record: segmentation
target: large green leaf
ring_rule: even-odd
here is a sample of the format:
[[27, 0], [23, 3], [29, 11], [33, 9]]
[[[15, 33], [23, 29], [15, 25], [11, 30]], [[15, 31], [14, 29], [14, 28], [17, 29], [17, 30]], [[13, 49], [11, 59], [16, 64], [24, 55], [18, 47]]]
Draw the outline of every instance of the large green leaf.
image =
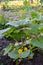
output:
[[29, 50], [22, 52], [20, 55], [20, 57], [25, 58], [29, 56], [30, 54], [30, 50]]
[[24, 58], [28, 57], [30, 54], [30, 50], [25, 51], [20, 54], [19, 54], [17, 50], [14, 49], [14, 50], [8, 53], [8, 56], [11, 58], [15, 59], [15, 60], [21, 57]]
[[26, 20], [21, 20], [19, 21], [15, 21], [9, 22], [5, 25], [10, 25], [15, 27], [19, 27], [17, 26], [28, 24], [28, 21]]
[[11, 28], [7, 30], [2, 34], [5, 34], [9, 36], [10, 32], [11, 34], [15, 28], [13, 27], [9, 27]]
[[11, 44], [2, 50], [4, 50], [4, 55], [5, 55], [11, 51], [14, 47], [14, 44]]
[[16, 49], [12, 49], [14, 50], [8, 53], [8, 55], [9, 57], [15, 59], [15, 60], [19, 58], [20, 56], [17, 51]]
[[31, 31], [30, 29], [31, 33], [35, 33], [38, 32], [39, 28], [39, 24], [37, 24], [31, 23], [30, 25]]
[[15, 39], [21, 39], [21, 38], [26, 36], [25, 32], [22, 30], [18, 31], [20, 32], [16, 32], [12, 34]]
[[38, 39], [34, 38], [31, 40], [32, 45], [39, 48], [43, 49], [43, 36], [40, 36]]
[[11, 29], [12, 28], [8, 28], [0, 30], [0, 34], [2, 34], [7, 31]]

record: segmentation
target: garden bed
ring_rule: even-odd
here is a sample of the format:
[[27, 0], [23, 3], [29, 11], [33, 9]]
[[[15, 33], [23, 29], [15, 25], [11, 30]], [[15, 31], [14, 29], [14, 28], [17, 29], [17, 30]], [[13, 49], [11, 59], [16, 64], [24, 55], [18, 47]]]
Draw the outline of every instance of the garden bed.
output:
[[43, 6], [41, 5], [37, 6], [33, 7], [35, 6], [31, 6], [29, 5], [28, 7], [28, 2], [27, 4], [25, 0], [24, 2], [24, 6], [23, 6], [19, 8], [17, 8], [13, 6], [14, 7], [12, 10], [12, 8], [5, 4], [0, 11], [0, 65], [43, 65]]

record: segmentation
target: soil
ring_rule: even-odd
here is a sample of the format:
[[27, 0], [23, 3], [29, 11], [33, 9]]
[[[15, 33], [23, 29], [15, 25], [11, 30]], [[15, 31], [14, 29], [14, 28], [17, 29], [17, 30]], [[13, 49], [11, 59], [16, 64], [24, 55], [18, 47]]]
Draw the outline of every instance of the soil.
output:
[[14, 10], [14, 12], [10, 11], [8, 11], [0, 10], [0, 14], [3, 14], [6, 20], [6, 18], [12, 18], [14, 20], [12, 21], [18, 20], [19, 16], [19, 14], [16, 14]]
[[[37, 53], [37, 55], [32, 59], [33, 60], [23, 59], [19, 65], [43, 65], [43, 54], [39, 53]], [[3, 63], [3, 65], [16, 65], [15, 62], [14, 62], [7, 56], [3, 57], [3, 55], [0, 60], [0, 64]]]
[[21, 63], [19, 64], [22, 65], [43, 65], [43, 54], [39, 53], [37, 53], [32, 60], [23, 59]]

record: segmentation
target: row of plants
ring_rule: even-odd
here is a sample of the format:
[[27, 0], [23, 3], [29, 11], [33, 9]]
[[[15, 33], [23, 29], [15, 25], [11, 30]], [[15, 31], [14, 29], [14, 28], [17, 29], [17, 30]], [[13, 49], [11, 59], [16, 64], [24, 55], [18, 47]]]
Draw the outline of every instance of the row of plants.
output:
[[[3, 55], [8, 55], [11, 59], [12, 57], [13, 61], [17, 61], [15, 62], [19, 64], [18, 62], [21, 62], [22, 59], [25, 58], [32, 59], [34, 56], [34, 51], [36, 50], [41, 51], [41, 49], [43, 53], [43, 15], [38, 12], [34, 10], [29, 10], [29, 18], [25, 18], [24, 20], [14, 21], [15, 22], [12, 21], [4, 24], [2, 23], [6, 21], [5, 20], [3, 16], [1, 15], [0, 15], [3, 19], [0, 18], [1, 23], [0, 21], [2, 27], [4, 26], [2, 25], [7, 26], [7, 29], [5, 26], [4, 30], [3, 27], [0, 31], [0, 38], [4, 37], [5, 38], [9, 38], [9, 37], [15, 40], [15, 42], [14, 43], [10, 43], [7, 47], [3, 49], [4, 53]], [[2, 21], [1, 22], [1, 20], [2, 20]], [[0, 28], [1, 28], [1, 27], [0, 26]], [[18, 60], [19, 60], [19, 61], [18, 61]]]
[[[31, 1], [27, 0], [29, 1], [25, 0], [23, 1], [23, 5], [21, 6], [18, 5], [16, 6], [15, 7], [13, 2], [10, 6], [10, 3], [9, 5], [7, 4], [11, 1], [10, 0], [6, 0], [2, 5], [3, 5], [2, 8], [4, 11], [7, 11], [16, 9], [21, 7], [24, 6], [26, 7], [31, 5], [34, 6], [38, 6], [38, 4], [41, 5], [40, 2], [43, 3], [43, 0], [38, 0], [36, 1], [32, 0], [32, 4]], [[1, 1], [0, 3], [1, 5]], [[11, 5], [12, 5], [12, 6], [11, 7]]]

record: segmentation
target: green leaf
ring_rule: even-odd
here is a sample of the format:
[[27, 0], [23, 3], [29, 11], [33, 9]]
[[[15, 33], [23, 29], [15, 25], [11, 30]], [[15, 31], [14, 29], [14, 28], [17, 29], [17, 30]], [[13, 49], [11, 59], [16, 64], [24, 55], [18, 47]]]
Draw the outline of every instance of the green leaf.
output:
[[25, 58], [29, 56], [30, 54], [30, 50], [29, 50], [22, 52], [20, 55], [20, 57]]
[[0, 38], [2, 38], [5, 34], [4, 33], [12, 28], [5, 28], [7, 29], [0, 30]]
[[30, 32], [33, 33], [34, 33], [38, 32], [39, 28], [39, 24], [36, 24], [32, 23], [31, 25], [30, 23], [30, 28], [31, 28]]
[[26, 20], [21, 20], [19, 21], [15, 21], [9, 22], [5, 25], [10, 25], [15, 27], [19, 27], [17, 26], [28, 24], [28, 21]]
[[43, 3], [43, 0], [40, 0], [41, 3]]
[[14, 47], [14, 44], [11, 44], [2, 50], [4, 50], [4, 55], [8, 54]]
[[31, 44], [36, 47], [43, 49], [43, 36], [40, 36], [38, 39], [34, 38], [31, 40]]
[[25, 37], [26, 36], [24, 31], [22, 30], [21, 30], [18, 32], [13, 31], [15, 32], [12, 34], [15, 39], [20, 39], [24, 36]]
[[12, 28], [5, 28], [7, 29], [0, 30], [0, 34], [2, 34], [11, 29]]
[[15, 59], [21, 58], [19, 57], [26, 58], [28, 55], [29, 57], [30, 51], [30, 50], [25, 51], [20, 54], [19, 54], [17, 49], [14, 49], [14, 50], [8, 53], [8, 56], [11, 58], [17, 60]]
[[19, 58], [20, 56], [17, 51], [17, 49], [13, 49], [13, 51], [9, 52], [8, 55], [10, 58], [15, 59], [15, 60]]
[[8, 35], [14, 31], [12, 30], [16, 29], [13, 27], [11, 27], [2, 34], [4, 34]]

